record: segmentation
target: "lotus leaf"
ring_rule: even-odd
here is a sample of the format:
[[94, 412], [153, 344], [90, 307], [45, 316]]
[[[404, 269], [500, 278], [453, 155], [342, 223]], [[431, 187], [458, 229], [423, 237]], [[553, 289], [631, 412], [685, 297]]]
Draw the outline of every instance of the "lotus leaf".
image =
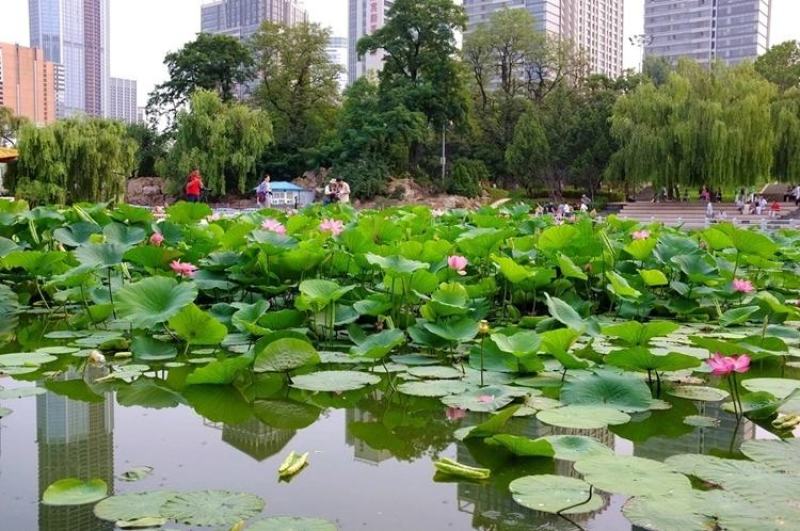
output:
[[409, 275], [418, 270], [428, 269], [428, 264], [421, 262], [407, 259], [401, 256], [393, 256], [385, 257], [370, 253], [366, 253], [365, 258], [368, 263], [380, 267], [384, 272], [395, 275]]
[[559, 267], [562, 273], [562, 275], [568, 278], [575, 278], [586, 281], [589, 277], [567, 256], [563, 254], [559, 254], [557, 258]]
[[479, 324], [477, 321], [464, 317], [465, 318], [453, 319], [447, 321], [434, 323], [427, 322], [422, 326], [430, 333], [446, 341], [455, 342], [464, 342], [472, 340], [477, 336], [479, 329]]
[[230, 526], [241, 520], [252, 518], [261, 512], [265, 505], [262, 499], [252, 494], [223, 491], [218, 490], [210, 491], [196, 491], [178, 494], [168, 499], [161, 509], [161, 515], [185, 524], [195, 526]]
[[169, 343], [157, 340], [147, 336], [136, 336], [131, 343], [131, 350], [135, 359], [139, 361], [149, 362], [154, 361], [162, 361], [174, 359], [177, 355], [177, 350], [175, 346]]
[[607, 335], [618, 339], [624, 344], [628, 346], [647, 346], [652, 338], [667, 336], [680, 328], [680, 324], [664, 321], [652, 321], [644, 324], [634, 321], [627, 321], [629, 322], [611, 325], [603, 328], [603, 333]]
[[635, 378], [607, 371], [603, 371], [584, 378], [579, 379], [566, 383], [561, 391], [560, 400], [568, 405], [601, 406], [607, 406], [623, 412], [636, 412], [649, 410], [652, 400], [651, 391], [642, 380]]
[[97, 502], [107, 496], [108, 487], [105, 481], [98, 479], [94, 479], [86, 481], [75, 478], [68, 478], [66, 479], [58, 480], [47, 487], [42, 495], [42, 502], [44, 505], [59, 506], [68, 506], [83, 505]]
[[20, 387], [22, 388], [6, 389], [0, 389], [0, 399], [19, 399], [45, 394], [47, 390], [41, 387]]
[[118, 478], [124, 481], [129, 482], [134, 482], [143, 479], [151, 474], [153, 470], [153, 467], [147, 466], [142, 466], [140, 467], [135, 467], [124, 472], [119, 475]]
[[590, 485], [584, 481], [574, 478], [546, 474], [534, 476], [526, 476], [516, 479], [509, 484], [509, 489], [514, 501], [532, 510], [556, 514], [578, 514], [587, 513], [599, 510], [605, 505], [605, 501], [599, 493], [592, 492]]
[[413, 396], [432, 397], [443, 397], [449, 395], [457, 395], [465, 392], [469, 385], [461, 381], [449, 380], [427, 380], [425, 381], [412, 381], [401, 384], [397, 388], [401, 393]]
[[116, 307], [122, 317], [130, 320], [135, 327], [146, 329], [164, 322], [176, 315], [179, 311], [193, 302], [197, 295], [197, 288], [191, 283], [178, 283], [176, 280], [164, 277], [151, 277], [126, 286], [118, 291], [115, 297]]
[[543, 423], [564, 428], [581, 429], [602, 429], [610, 424], [614, 425], [627, 423], [631, 420], [629, 415], [611, 407], [579, 405], [571, 405], [563, 407], [539, 411], [537, 418]]
[[652, 287], [656, 287], [667, 286], [669, 283], [669, 281], [665, 274], [662, 271], [649, 269], [647, 270], [643, 269], [638, 271], [640, 276], [647, 286]]
[[550, 442], [544, 439], [533, 439], [526, 437], [508, 434], [499, 434], [486, 438], [485, 442], [490, 445], [495, 445], [503, 447], [513, 454], [522, 457], [555, 457], [555, 451]]
[[307, 366], [312, 366], [320, 363], [320, 357], [316, 350], [306, 341], [293, 338], [282, 338], [265, 344], [262, 348], [260, 344], [256, 346], [254, 368], [254, 372], [284, 372]]
[[592, 437], [580, 435], [549, 435], [539, 439], [549, 442], [555, 453], [554, 457], [561, 460], [574, 461], [593, 456], [609, 456], [614, 454], [613, 450], [596, 439]]
[[441, 400], [445, 405], [478, 412], [491, 412], [496, 411], [506, 406], [516, 399], [526, 395], [526, 391], [508, 386], [489, 386], [478, 389], [469, 390], [461, 394], [445, 396]]
[[169, 319], [168, 324], [171, 329], [182, 339], [189, 345], [218, 345], [223, 341], [228, 332], [226, 327], [209, 313], [202, 310], [193, 303], [186, 306], [182, 309], [174, 316]]
[[753, 378], [742, 381], [742, 387], [753, 392], [767, 392], [779, 399], [784, 399], [790, 396], [795, 390], [800, 389], [800, 381], [786, 378]]
[[216, 360], [203, 367], [194, 370], [186, 379], [186, 383], [189, 385], [208, 384], [225, 385], [233, 383], [243, 370], [251, 365], [252, 358], [243, 356], [242, 357], [230, 358], [222, 360]]
[[370, 336], [362, 341], [357, 341], [357, 345], [349, 350], [352, 355], [377, 360], [383, 358], [396, 348], [404, 344], [406, 340], [405, 334], [400, 329], [389, 329]]
[[702, 401], [715, 402], [723, 400], [730, 395], [727, 391], [720, 389], [706, 386], [682, 385], [669, 389], [667, 393], [674, 396], [691, 400]]
[[0, 367], [13, 367], [36, 366], [52, 362], [58, 359], [56, 356], [46, 353], [38, 352], [34, 352], [30, 353], [18, 353], [4, 354], [0, 355]]
[[691, 489], [691, 485], [687, 477], [673, 470], [670, 466], [660, 462], [635, 456], [614, 456], [587, 457], [576, 462], [574, 466], [575, 470], [583, 475], [585, 480], [598, 488], [607, 492], [622, 494], [629, 496], [672, 496], [679, 495]]
[[254, 415], [265, 424], [274, 428], [289, 430], [299, 430], [307, 427], [314, 423], [320, 416], [321, 410], [316, 406], [309, 404], [290, 400], [276, 399], [270, 400], [258, 400], [253, 404]]
[[360, 389], [380, 382], [380, 377], [370, 374], [354, 371], [318, 371], [318, 372], [297, 376], [292, 379], [292, 387], [309, 391], [328, 392], [340, 392]]
[[674, 352], [663, 355], [655, 355], [649, 349], [642, 347], [634, 347], [609, 353], [605, 360], [607, 364], [628, 370], [639, 371], [678, 371], [697, 367], [701, 365], [701, 360], [693, 356]]
[[419, 366], [417, 367], [413, 367], [408, 370], [408, 373], [412, 376], [425, 379], [455, 379], [463, 377], [461, 371], [452, 367], [444, 366]]

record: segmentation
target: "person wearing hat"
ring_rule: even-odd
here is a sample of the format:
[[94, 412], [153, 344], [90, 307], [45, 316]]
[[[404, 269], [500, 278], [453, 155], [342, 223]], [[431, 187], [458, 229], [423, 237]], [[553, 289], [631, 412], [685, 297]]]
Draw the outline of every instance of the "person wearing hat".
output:
[[336, 179], [337, 185], [337, 198], [340, 203], [346, 204], [350, 203], [350, 198], [351, 190], [349, 184], [340, 177]]
[[324, 193], [323, 204], [326, 205], [337, 202], [338, 200], [338, 184], [336, 179], [331, 179], [326, 187], [325, 186]]

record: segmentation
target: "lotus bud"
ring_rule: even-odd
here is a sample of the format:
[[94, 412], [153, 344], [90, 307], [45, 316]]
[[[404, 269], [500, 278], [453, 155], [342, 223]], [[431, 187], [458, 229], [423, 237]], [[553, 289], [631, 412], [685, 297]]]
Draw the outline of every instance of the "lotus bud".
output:
[[486, 320], [481, 320], [479, 324], [479, 332], [481, 335], [485, 335], [489, 334], [490, 330], [490, 325], [488, 321]]
[[94, 365], [101, 366], [105, 365], [106, 359], [104, 355], [100, 351], [96, 350], [92, 350], [89, 354], [88, 358], [90, 362]]

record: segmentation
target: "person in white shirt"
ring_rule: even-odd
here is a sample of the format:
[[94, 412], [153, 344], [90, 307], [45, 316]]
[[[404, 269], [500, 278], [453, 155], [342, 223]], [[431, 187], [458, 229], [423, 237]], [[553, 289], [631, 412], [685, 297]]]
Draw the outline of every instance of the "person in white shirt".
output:
[[796, 206], [800, 206], [800, 185], [799, 185], [795, 187], [793, 194], [795, 198], [795, 202]]

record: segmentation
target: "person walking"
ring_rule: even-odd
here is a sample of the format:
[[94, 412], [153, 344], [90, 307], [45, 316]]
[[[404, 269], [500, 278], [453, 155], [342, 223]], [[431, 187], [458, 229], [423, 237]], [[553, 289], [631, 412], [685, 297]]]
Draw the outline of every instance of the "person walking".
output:
[[203, 191], [203, 186], [202, 177], [198, 168], [196, 166], [187, 178], [187, 182], [185, 186], [185, 193], [188, 202], [199, 202]]
[[262, 207], [262, 206], [267, 208], [271, 207], [271, 199], [272, 195], [271, 184], [271, 177], [269, 174], [265, 174], [263, 179], [261, 183], [257, 186], [256, 193], [257, 203], [258, 207]]
[[797, 185], [794, 190], [795, 207], [796, 206], [800, 206], [800, 185]]

